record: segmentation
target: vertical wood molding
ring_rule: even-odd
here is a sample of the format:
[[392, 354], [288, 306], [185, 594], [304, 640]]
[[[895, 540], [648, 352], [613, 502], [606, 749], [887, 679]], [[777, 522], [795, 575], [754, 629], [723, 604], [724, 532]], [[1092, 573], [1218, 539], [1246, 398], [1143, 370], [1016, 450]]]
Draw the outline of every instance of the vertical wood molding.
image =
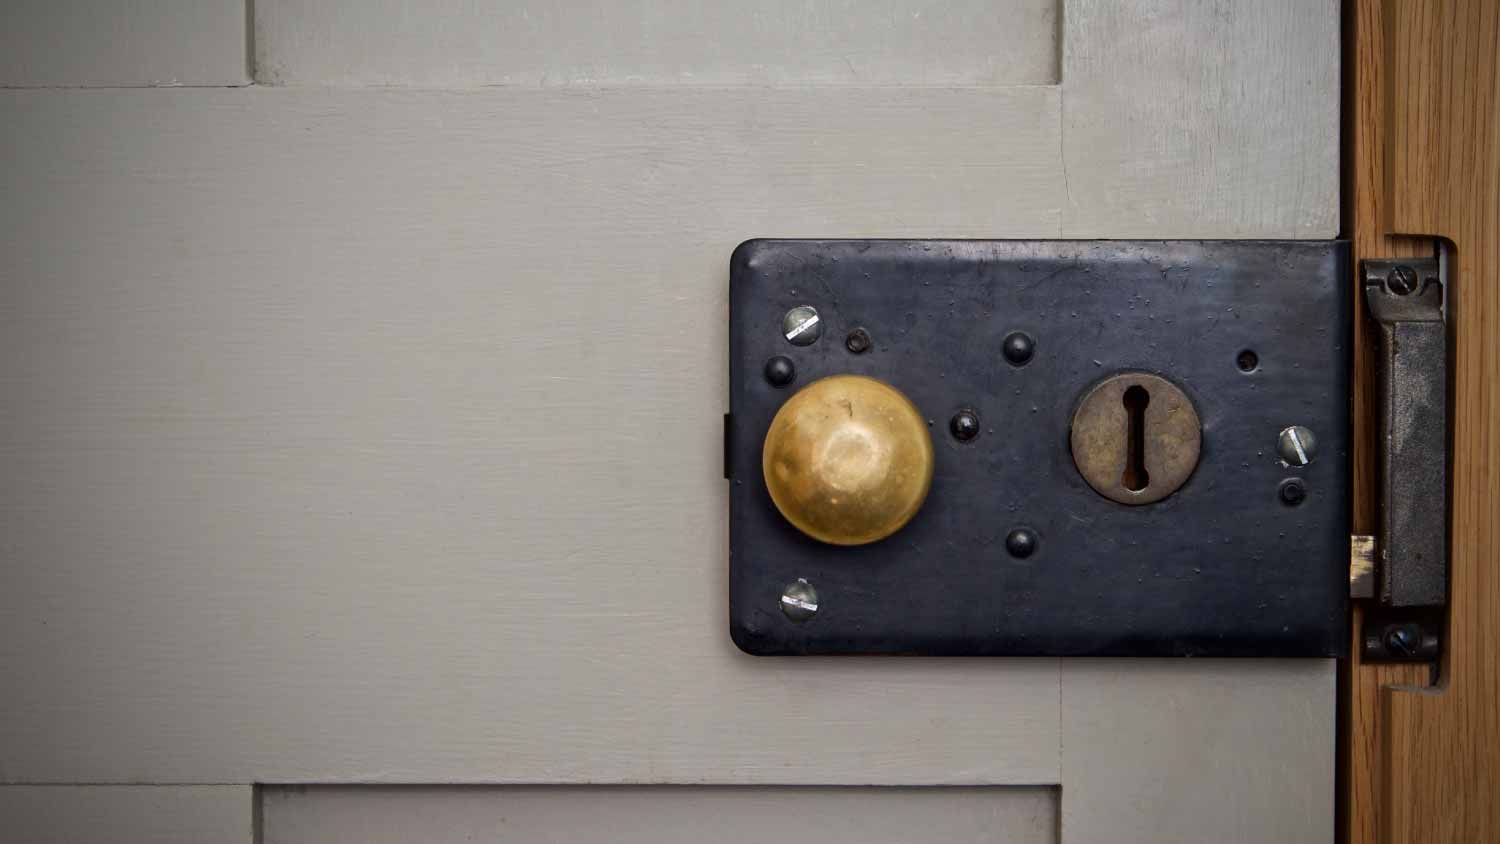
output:
[[[1345, 11], [1346, 74], [1344, 82], [1346, 153], [1344, 162], [1345, 228], [1357, 257], [1423, 255], [1432, 249], [1430, 240], [1392, 237], [1389, 233], [1388, 184], [1385, 133], [1388, 79], [1384, 60], [1383, 0], [1351, 0]], [[1360, 660], [1361, 607], [1356, 603], [1352, 621], [1351, 653], [1342, 678], [1346, 699], [1341, 726], [1344, 765], [1342, 839], [1351, 844], [1373, 844], [1380, 841], [1378, 819], [1384, 800], [1383, 778], [1375, 774], [1383, 768], [1381, 689], [1389, 685], [1421, 685], [1428, 673], [1425, 667], [1405, 665], [1363, 665]], [[1376, 527], [1378, 428], [1375, 382], [1376, 335], [1364, 314], [1363, 290], [1356, 261], [1351, 282], [1355, 299], [1353, 405], [1354, 432], [1352, 461], [1353, 533], [1373, 534]]]
[[1444, 236], [1456, 244], [1457, 272], [1451, 292], [1456, 338], [1450, 611], [1442, 686], [1436, 693], [1384, 690], [1389, 726], [1387, 737], [1388, 835], [1391, 842], [1443, 841], [1476, 842], [1500, 839], [1500, 652], [1500, 578], [1496, 572], [1495, 537], [1500, 524], [1500, 389], [1500, 198], [1500, 6], [1490, 0], [1452, 0], [1420, 3], [1392, 1], [1388, 59], [1392, 65], [1390, 122], [1391, 224], [1394, 231]]
[[[1354, 69], [1347, 94], [1352, 143], [1348, 175], [1352, 233], [1359, 258], [1426, 250], [1426, 242], [1392, 238], [1390, 233], [1447, 238], [1456, 245], [1457, 269], [1450, 298], [1456, 334], [1451, 598], [1445, 660], [1437, 687], [1423, 689], [1410, 669], [1349, 663], [1346, 800], [1349, 844], [1493, 841], [1500, 837], [1500, 714], [1495, 703], [1500, 697], [1500, 622], [1495, 537], [1500, 521], [1500, 389], [1500, 147], [1500, 5], [1482, 0], [1415, 2], [1356, 0], [1349, 19]], [[1357, 420], [1363, 431], [1356, 454], [1356, 531], [1368, 532], [1373, 518], [1371, 363], [1367, 335], [1357, 343]]]

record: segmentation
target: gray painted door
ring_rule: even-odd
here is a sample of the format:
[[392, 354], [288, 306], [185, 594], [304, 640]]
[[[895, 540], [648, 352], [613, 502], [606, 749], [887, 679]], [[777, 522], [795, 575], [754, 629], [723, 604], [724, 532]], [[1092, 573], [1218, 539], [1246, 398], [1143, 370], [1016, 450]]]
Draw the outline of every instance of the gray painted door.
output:
[[[77, 841], [79, 823], [106, 834], [222, 821], [225, 836], [251, 835], [249, 784], [722, 785], [694, 803], [728, 815], [887, 812], [966, 824], [995, 812], [1065, 841], [1327, 841], [1333, 833], [1333, 663], [748, 658], [727, 638], [725, 492], [719, 470], [728, 253], [749, 236], [1328, 238], [1337, 230], [1338, 8], [1326, 2], [778, 0], [757, 4], [300, 0], [153, 4], [123, 19], [111, 3], [9, 3], [0, 19], [0, 289], [0, 537], [0, 712], [0, 816]], [[602, 825], [671, 817], [684, 792], [267, 790], [265, 828], [288, 842], [330, 818], [368, 824], [392, 798], [468, 829], [502, 807], [546, 828], [560, 800], [590, 807]], [[805, 789], [867, 785], [1000, 787], [938, 794]], [[663, 836], [693, 837], [692, 818], [660, 821]]]

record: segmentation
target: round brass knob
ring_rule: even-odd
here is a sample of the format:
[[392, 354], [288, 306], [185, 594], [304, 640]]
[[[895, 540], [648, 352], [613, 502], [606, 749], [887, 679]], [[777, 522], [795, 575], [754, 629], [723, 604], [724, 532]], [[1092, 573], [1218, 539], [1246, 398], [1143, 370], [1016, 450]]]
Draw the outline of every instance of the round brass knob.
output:
[[898, 531], [917, 513], [930, 488], [934, 465], [932, 440], [925, 421], [912, 402], [895, 387], [866, 376], [840, 375], [823, 378], [802, 388], [781, 407], [771, 423], [763, 448], [763, 474], [773, 502], [786, 519], [810, 537], [836, 545], [859, 545], [878, 541]]

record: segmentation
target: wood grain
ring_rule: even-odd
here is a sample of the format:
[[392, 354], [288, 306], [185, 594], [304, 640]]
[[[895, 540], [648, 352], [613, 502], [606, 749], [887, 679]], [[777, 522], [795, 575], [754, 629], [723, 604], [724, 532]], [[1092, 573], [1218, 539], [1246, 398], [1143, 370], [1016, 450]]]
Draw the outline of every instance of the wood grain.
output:
[[[1346, 142], [1343, 176], [1346, 226], [1356, 257], [1402, 257], [1430, 255], [1434, 246], [1426, 239], [1390, 236], [1387, 143], [1388, 69], [1384, 60], [1384, 0], [1350, 0], [1345, 8], [1346, 71], [1344, 81], [1344, 123]], [[1425, 667], [1404, 665], [1366, 665], [1359, 661], [1363, 605], [1354, 604], [1350, 658], [1344, 662], [1341, 676], [1343, 704], [1340, 715], [1342, 802], [1340, 838], [1350, 844], [1378, 844], [1380, 811], [1387, 801], [1384, 779], [1378, 774], [1384, 766], [1382, 689], [1391, 685], [1423, 685], [1429, 673]], [[1353, 534], [1374, 534], [1377, 522], [1377, 488], [1378, 422], [1375, 385], [1376, 333], [1363, 315], [1355, 321], [1353, 397], [1354, 445], [1352, 456]], [[1356, 260], [1351, 281], [1356, 315], [1366, 313]]]
[[[1445, 658], [1437, 687], [1414, 688], [1409, 673], [1351, 662], [1348, 827], [1350, 844], [1495, 841], [1500, 834], [1500, 654], [1500, 573], [1496, 569], [1496, 534], [1500, 527], [1500, 440], [1494, 424], [1500, 410], [1500, 226], [1500, 7], [1482, 0], [1358, 1], [1354, 20], [1357, 84], [1354, 189], [1356, 249], [1361, 256], [1378, 257], [1386, 232], [1448, 238], [1456, 247], [1457, 269], [1449, 295], [1456, 339], [1453, 365], [1455, 398], [1450, 607]], [[1373, 485], [1358, 474], [1366, 519]], [[1375, 424], [1367, 409], [1363, 424]]]
[[1441, 236], [1453, 240], [1457, 255], [1453, 315], [1455, 329], [1451, 596], [1442, 686], [1430, 693], [1386, 689], [1389, 799], [1384, 808], [1391, 842], [1467, 842], [1500, 840], [1500, 699], [1500, 548], [1496, 541], [1500, 528], [1500, 325], [1500, 5], [1482, 0], [1389, 3], [1391, 60], [1390, 165], [1391, 226], [1394, 231]]

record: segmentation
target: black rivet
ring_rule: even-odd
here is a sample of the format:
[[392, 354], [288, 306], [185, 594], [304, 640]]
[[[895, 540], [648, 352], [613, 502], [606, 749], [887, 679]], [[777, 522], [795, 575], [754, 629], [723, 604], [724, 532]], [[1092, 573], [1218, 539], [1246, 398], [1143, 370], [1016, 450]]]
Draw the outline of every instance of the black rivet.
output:
[[791, 383], [795, 377], [795, 367], [791, 360], [784, 356], [774, 356], [765, 363], [764, 375], [769, 384], [775, 387], [783, 387]]
[[1259, 362], [1257, 353], [1249, 349], [1240, 351], [1236, 359], [1236, 364], [1239, 370], [1243, 372], [1248, 373], [1255, 371], [1258, 367]]
[[856, 327], [847, 335], [845, 343], [846, 347], [851, 353], [858, 354], [862, 354], [870, 350], [872, 346], [872, 340], [867, 330], [862, 327]]
[[1293, 478], [1283, 481], [1279, 488], [1279, 498], [1285, 505], [1293, 507], [1300, 505], [1307, 497], [1306, 487], [1300, 479]]
[[1007, 536], [1005, 542], [1007, 551], [1015, 558], [1022, 559], [1029, 557], [1035, 552], [1038, 544], [1038, 538], [1034, 531], [1026, 528], [1018, 528], [1011, 531]]
[[1003, 339], [1002, 350], [1005, 359], [1015, 366], [1022, 366], [1029, 362], [1035, 351], [1035, 342], [1027, 333], [1017, 331], [1008, 335]]
[[954, 437], [963, 443], [973, 440], [979, 434], [979, 419], [974, 411], [965, 409], [955, 414], [950, 422], [950, 430]]

